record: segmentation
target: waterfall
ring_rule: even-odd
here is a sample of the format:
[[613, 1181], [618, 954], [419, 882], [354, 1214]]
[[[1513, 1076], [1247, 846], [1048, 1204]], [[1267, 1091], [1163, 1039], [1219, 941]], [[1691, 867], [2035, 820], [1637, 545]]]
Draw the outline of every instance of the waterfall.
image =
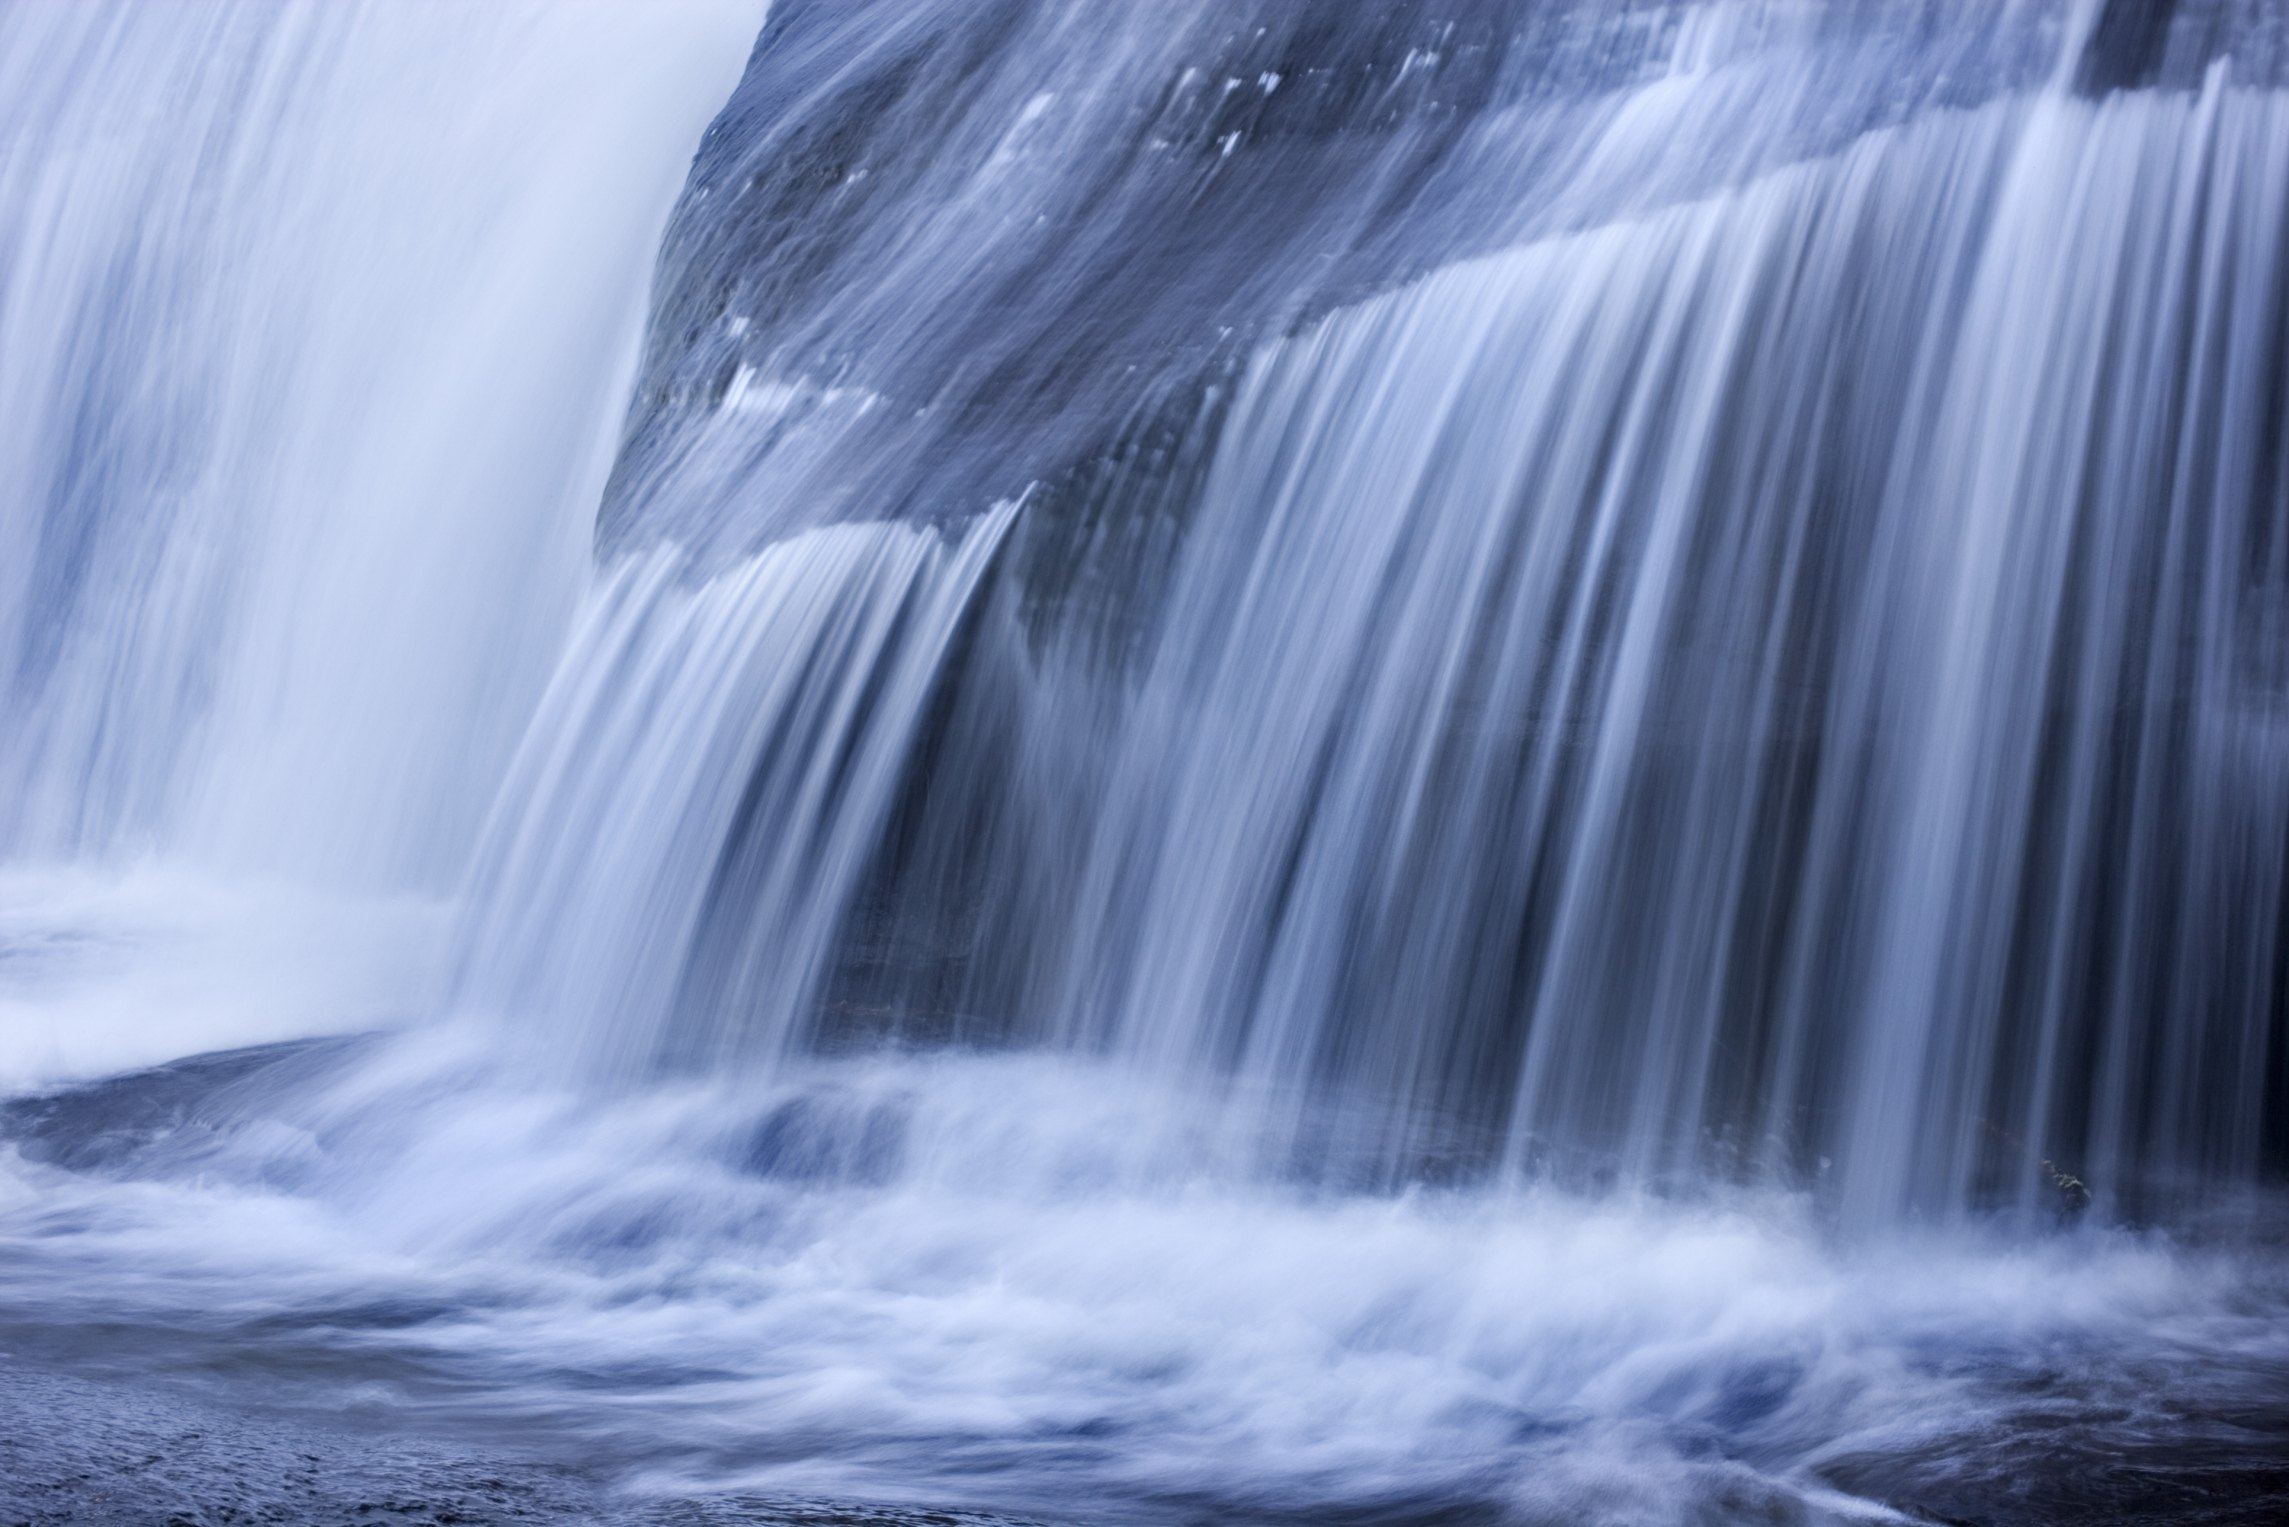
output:
[[[688, 62], [631, 16], [563, 18], [535, 6], [30, 4], [0, 15], [8, 154], [0, 169], [5, 426], [0, 426], [0, 656], [11, 720], [0, 746], [0, 845], [52, 859], [160, 853], [363, 885], [449, 887], [561, 641], [583, 578], [589, 513], [608, 465], [643, 315], [642, 285], [665, 204], [660, 176], [696, 135]], [[753, 9], [686, 7], [685, 36], [736, 33]]]
[[[294, 1520], [372, 1431], [448, 1448], [416, 1511], [506, 1512], [510, 1479], [589, 1492], [595, 1521], [786, 1521], [867, 1501], [1138, 1523], [2184, 1520], [2281, 1497], [2289, 1119], [2289, 26], [2272, 0], [1448, 0], [676, 0], [0, 0], [0, 1354], [0, 1421], [91, 1385], [41, 1511], [174, 1407], [293, 1464], [230, 1509]], [[33, 1510], [40, 1429], [0, 1426], [0, 1520]], [[156, 1504], [175, 1476], [135, 1465], [88, 1499]]]
[[[678, 171], [751, 35], [757, 7], [682, 5], [653, 25], [625, 11], [570, 15], [548, 5], [35, 3], [0, 7], [0, 871], [6, 934], [25, 982], [0, 988], [0, 1076], [80, 1074], [246, 1040], [399, 1021], [435, 998], [442, 913], [572, 621], [644, 320], [645, 278]], [[56, 963], [83, 986], [60, 1008], [48, 996]], [[244, 985], [181, 977], [184, 964], [245, 973]], [[73, 951], [115, 950], [99, 976]]]
[[[1499, 148], [1543, 150], [1515, 227], [1402, 238], [1335, 289], [1289, 288], [1270, 320], [1195, 355], [1131, 337], [1159, 372], [1135, 400], [1028, 391], [1072, 364], [1061, 326], [996, 341], [957, 314], [879, 336], [867, 316], [895, 297], [969, 290], [908, 251], [740, 242], [791, 196], [881, 197], [977, 262], [975, 218], [1057, 200], [1092, 173], [1149, 202], [1182, 100], [1140, 132], [1146, 166], [1105, 169], [1102, 147], [1044, 147], [1058, 93], [960, 100], [963, 128], [926, 164], [841, 144], [829, 194], [804, 143], [947, 105], [909, 78], [911, 38], [876, 42], [907, 96], [854, 87], [731, 168], [704, 150], [671, 236], [653, 355], [602, 527], [607, 584], [496, 818], [504, 869], [469, 942], [484, 1005], [631, 1077], [889, 1032], [1074, 1049], [1223, 1092], [1264, 1168], [1380, 1184], [1461, 1172], [1682, 1184], [1712, 1173], [1813, 1185], [1861, 1222], [2001, 1206], [2040, 1220], [2069, 1162], [2121, 1209], [2255, 1177], [2284, 1141], [2279, 636], [2288, 120], [2279, 91], [2225, 57], [2189, 60], [2175, 89], [2090, 93], [2010, 22], [1964, 23], [1930, 99], [1841, 121], [1814, 85], [1902, 65], [1902, 41], [1722, 9], [1689, 14], [1583, 102], [1494, 64], [1462, 188]], [[1084, 447], [1063, 475], [999, 478], [1020, 529], [970, 528], [996, 467], [969, 460], [985, 420], [1015, 455]], [[1154, 55], [1126, 35], [1086, 56], [1083, 122]], [[1001, 53], [1070, 70], [1076, 12], [1054, 7]], [[810, 42], [796, 25], [762, 47], [725, 124]], [[1226, 77], [1223, 99], [1309, 88], [1269, 69]], [[2048, 45], [2070, 63], [2096, 34], [2067, 14]], [[1326, 194], [1389, 197], [1375, 160]], [[1196, 127], [1220, 175], [1239, 147], [1216, 123]], [[1694, 185], [1673, 145], [1724, 141]], [[935, 323], [1002, 355], [940, 353]], [[1417, 215], [1453, 217], [1434, 178]]]
[[1124, 1050], [1371, 1095], [1387, 1122], [1320, 1148], [1384, 1154], [1458, 1109], [1510, 1134], [1512, 1156], [1595, 1147], [1653, 1174], [1707, 1165], [1710, 1152], [1835, 1154], [1847, 1199], [1868, 1210], [1965, 1201], [1983, 1176], [2032, 1205], [2044, 1149], [2120, 1184], [2143, 1172], [2247, 1175], [2265, 1138], [2264, 1077], [2277, 1037], [2282, 854], [2280, 699], [2267, 653], [2279, 585], [2285, 118], [2277, 96], [2228, 89], [2221, 70], [2184, 98], [2009, 102], [1869, 135], [1836, 159], [1780, 171], [1724, 196], [1456, 266], [1270, 345], [1247, 365], [1201, 503], [1091, 865], [1073, 1008], [1107, 996]]
[[810, 528], [696, 584], [661, 555], [633, 557], [602, 582], [506, 792], [514, 804], [471, 936], [466, 1001], [545, 1014], [552, 1043], [594, 1048], [605, 1073], [670, 1067], [703, 1073], [784, 1054], [807, 1033], [845, 903], [890, 810], [891, 797], [937, 673], [1011, 514], [1007, 506], [948, 546], [933, 532], [894, 524]]

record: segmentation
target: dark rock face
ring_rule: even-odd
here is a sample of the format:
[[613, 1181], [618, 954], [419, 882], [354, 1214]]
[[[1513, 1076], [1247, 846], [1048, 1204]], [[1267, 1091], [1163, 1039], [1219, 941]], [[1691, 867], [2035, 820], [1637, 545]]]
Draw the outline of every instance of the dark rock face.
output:
[[[1203, 392], [1264, 337], [1472, 252], [1599, 214], [1556, 191], [1614, 93], [1666, 69], [1695, 5], [1477, 0], [1358, 7], [1273, 0], [1115, 7], [1067, 0], [792, 2], [775, 7], [740, 86], [706, 137], [664, 243], [644, 369], [598, 532], [606, 549], [662, 537], [733, 552], [804, 518], [957, 518], [1112, 457], [1150, 419], [1198, 410]], [[2042, 28], [2014, 23], [1932, 51], [1903, 74], [1899, 44], [1920, 22], [1839, 8], [1830, 104], [1742, 159], [1740, 171], [1828, 149], [1925, 101], [1974, 99], [2038, 74], [2051, 41]], [[752, 402], [757, 382], [777, 389], [768, 420], [711, 428], [712, 415]], [[1654, 193], [1687, 198], [1710, 189], [1698, 178]]]
[[[1077, 0], [790, 0], [773, 8], [740, 85], [705, 137], [663, 245], [639, 386], [597, 531], [606, 550], [662, 538], [733, 554], [803, 523], [852, 518], [962, 519], [1028, 488], [1085, 478], [1170, 418], [1190, 419], [1231, 367], [1266, 337], [1464, 255], [1615, 213], [1565, 188], [1606, 101], [1666, 68], [1705, 7], [1673, 0], [1455, 0], [1360, 7], [1288, 0], [1112, 6]], [[1733, 177], [1835, 150], [1870, 128], [2040, 82], [2054, 69], [2064, 13], [2031, 6], [1970, 25], [1941, 6], [1837, 6], [1819, 13], [1820, 84], [1805, 103], [1769, 105], [1784, 131], [1739, 135]], [[2156, 85], [2191, 88], [2223, 57], [2239, 81], [2274, 81], [2289, 62], [2279, 21], [2243, 0], [2110, 0], [2086, 41], [2075, 76], [2086, 95]], [[1705, 164], [1678, 184], [1633, 187], [1630, 196], [1683, 200], [1714, 190]]]
[[2179, 8], [2178, 0], [2108, 0], [2087, 44], [2078, 72], [2077, 87], [2092, 95], [2153, 84], [2160, 75], [2170, 37], [2172, 22]]
[[[927, 5], [871, 0], [777, 6], [740, 88], [707, 136], [664, 248], [649, 352], [624, 454], [600, 524], [607, 545], [663, 529], [690, 538], [689, 515], [662, 525], [653, 477], [688, 449], [695, 416], [721, 405], [743, 370], [884, 399], [867, 431], [883, 448], [835, 453], [840, 469], [873, 458], [874, 469], [815, 481], [821, 517], [964, 516], [1100, 450], [1153, 398], [1189, 393], [1252, 339], [1313, 305], [1374, 288], [1438, 253], [1407, 231], [1437, 173], [1499, 101], [1554, 91], [1588, 93], [1632, 77], [1656, 55], [1663, 33], [1651, 7], [1637, 45], [1583, 61], [1565, 47], [1564, 10], [1489, 3], [1348, 8], [1278, 4], [1105, 7], [1050, 0]], [[728, 521], [704, 528], [737, 541], [756, 527]]]
[[187, 1057], [164, 1066], [26, 1097], [0, 1100], [0, 1142], [10, 1143], [24, 1159], [75, 1171], [115, 1171], [151, 1167], [160, 1156], [180, 1164], [195, 1161], [203, 1150], [271, 1099], [321, 1080], [364, 1047], [364, 1039], [349, 1038], [292, 1041]]
[[982, 1513], [768, 1497], [632, 1498], [617, 1493], [595, 1475], [543, 1455], [427, 1437], [365, 1433], [213, 1406], [188, 1393], [153, 1386], [94, 1380], [33, 1366], [0, 1352], [0, 1527], [254, 1527], [715, 1527], [1028, 1527], [1014, 1519]]
[[602, 1500], [594, 1485], [569, 1472], [526, 1460], [428, 1441], [354, 1436], [211, 1409], [192, 1399], [152, 1389], [97, 1382], [26, 1366], [13, 1358], [0, 1362], [0, 1523], [33, 1527], [132, 1522], [197, 1527], [253, 1523], [358, 1523], [386, 1527], [602, 1522]]
[[[2148, 1387], [2152, 1376], [2126, 1372], [2079, 1380], [2037, 1372], [1998, 1378], [1997, 1390], [2040, 1394], [2043, 1402], [2011, 1422], [1976, 1434], [1956, 1432], [1883, 1456], [1854, 1455], [1833, 1460], [1820, 1472], [1840, 1487], [1886, 1501], [1923, 1520], [1983, 1527], [2038, 1527], [2067, 1522], [2130, 1522], [2183, 1527], [2268, 1527], [2289, 1510], [2289, 1409], [2254, 1407], [2247, 1400], [2187, 1394], [2182, 1378], [2166, 1386]], [[2279, 1394], [2280, 1375], [2263, 1373], [2261, 1383]], [[2221, 1390], [2233, 1375], [2216, 1375]]]
[[2213, 66], [2225, 60], [2232, 80], [2245, 85], [2279, 87], [2289, 66], [2289, 36], [2276, 9], [2239, 0], [2106, 0], [2088, 35], [2073, 75], [2076, 90], [2097, 99], [2114, 92], [2149, 88], [2196, 89]]
[[[1115, 451], [1125, 430], [1201, 389], [1261, 338], [1445, 261], [1587, 213], [1554, 191], [1600, 101], [1664, 68], [1701, 7], [1669, 0], [1401, 3], [1368, 7], [1267, 0], [1123, 7], [1054, 0], [792, 0], [774, 7], [738, 90], [708, 132], [665, 240], [640, 385], [598, 531], [607, 548], [664, 534], [736, 548], [767, 531], [740, 487], [763, 456], [802, 457], [802, 437], [834, 414], [826, 394], [875, 399], [860, 440], [795, 473], [813, 518], [958, 517]], [[1821, 107], [1761, 151], [1769, 162], [1832, 150], [1858, 132], [1934, 103], [1961, 105], [2042, 77], [2056, 53], [2055, 18], [2033, 14], [1986, 28], [1943, 25], [1931, 7], [1837, 7], [1821, 23], [1833, 73]], [[2284, 45], [2258, 9], [2221, 0], [2111, 0], [2086, 42], [2076, 79], [2088, 95], [2152, 85], [2192, 86], [2218, 57], [2255, 80], [2279, 73]], [[704, 424], [745, 377], [797, 387], [783, 415], [708, 467], [731, 492], [713, 521], [663, 501], [662, 478], [689, 476]]]

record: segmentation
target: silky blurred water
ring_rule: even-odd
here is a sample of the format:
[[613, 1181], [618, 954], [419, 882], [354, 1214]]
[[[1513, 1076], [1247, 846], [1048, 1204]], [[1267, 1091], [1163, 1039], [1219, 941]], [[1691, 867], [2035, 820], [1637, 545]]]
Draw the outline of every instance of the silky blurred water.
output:
[[[920, 1057], [819, 1066], [764, 1089], [680, 1088], [613, 1102], [515, 1084], [477, 1052], [428, 1041], [331, 1056], [290, 1054], [153, 1129], [53, 1116], [29, 1128], [6, 1182], [6, 1344], [15, 1351], [383, 1425], [518, 1442], [671, 1494], [731, 1490], [986, 1505], [1085, 1520], [1423, 1517], [1463, 1509], [1523, 1520], [1893, 1520], [1890, 1504], [2074, 1489], [2068, 1450], [2096, 1417], [2119, 1455], [2150, 1430], [2186, 1450], [2210, 1433], [2259, 1456], [2277, 1442], [2248, 1411], [2281, 1398], [2283, 1291], [2269, 1253], [2087, 1229], [2029, 1241], [1990, 1232], [1904, 1232], [1838, 1245], [1799, 1199], [1727, 1192], [1684, 1201], [1532, 1190], [1355, 1197], [1263, 1183], [1203, 1108], [1085, 1064], [1037, 1057]], [[1968, 1478], [1911, 1461], [1930, 1450]]]
[[0, 1361], [275, 1424], [496, 1446], [640, 1503], [763, 1495], [1163, 1522], [2261, 1521], [2289, 1494], [2289, 1306], [2281, 1193], [2289, 1136], [2289, 36], [2262, 3], [1340, 5], [913, 0], [449, 5], [17, 2], [0, 27]]

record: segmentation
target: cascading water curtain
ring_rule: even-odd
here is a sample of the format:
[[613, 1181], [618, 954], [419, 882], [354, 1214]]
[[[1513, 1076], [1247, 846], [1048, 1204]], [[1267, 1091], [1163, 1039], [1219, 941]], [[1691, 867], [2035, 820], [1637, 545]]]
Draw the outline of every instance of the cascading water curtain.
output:
[[2267, 0], [503, 0], [0, 0], [0, 1520], [994, 1524], [2258, 1522], [2289, 1504], [2289, 12]]
[[[772, 34], [702, 156], [668, 241], [652, 350], [601, 531], [608, 566], [678, 554], [690, 569], [615, 616], [686, 656], [574, 660], [534, 747], [587, 752], [601, 727], [645, 739], [608, 796], [513, 787], [497, 820], [533, 869], [493, 892], [471, 958], [627, 947], [565, 992], [517, 975], [482, 1001], [595, 1033], [614, 1073], [903, 1033], [1078, 1049], [1216, 1093], [1264, 1169], [1378, 1184], [1457, 1174], [1681, 1184], [1716, 1175], [1812, 1186], [1859, 1223], [2005, 1207], [2039, 1221], [2076, 1171], [2120, 1214], [2257, 1179], [2284, 1147], [2283, 808], [2277, 722], [2289, 129], [2267, 18], [2222, 6], [2143, 32], [2091, 7], [1907, 16], [1724, 6], [1522, 15], [1494, 5], [1441, 25], [1193, 19], [1193, 31], [1048, 5], [977, 23], [938, 6], [791, 19]], [[885, 545], [964, 547], [901, 594], [868, 557], [805, 564], [801, 633], [704, 642], [687, 605], [782, 619], [772, 565], [854, 517]], [[759, 650], [775, 683], [865, 685], [866, 701], [726, 704]], [[996, 494], [1027, 499], [1011, 531], [969, 530]], [[886, 646], [871, 614], [929, 600]]]

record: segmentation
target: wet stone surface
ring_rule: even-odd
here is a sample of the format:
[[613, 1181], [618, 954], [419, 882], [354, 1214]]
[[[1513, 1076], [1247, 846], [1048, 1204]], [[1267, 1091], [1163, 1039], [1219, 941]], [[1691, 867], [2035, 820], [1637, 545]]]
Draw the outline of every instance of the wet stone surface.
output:
[[0, 1352], [0, 1527], [451, 1527], [929, 1527], [1047, 1527], [1040, 1523], [971, 1512], [745, 1496], [633, 1501], [572, 1469], [529, 1457], [433, 1439], [362, 1434], [225, 1411], [156, 1388], [101, 1382], [31, 1366]]

